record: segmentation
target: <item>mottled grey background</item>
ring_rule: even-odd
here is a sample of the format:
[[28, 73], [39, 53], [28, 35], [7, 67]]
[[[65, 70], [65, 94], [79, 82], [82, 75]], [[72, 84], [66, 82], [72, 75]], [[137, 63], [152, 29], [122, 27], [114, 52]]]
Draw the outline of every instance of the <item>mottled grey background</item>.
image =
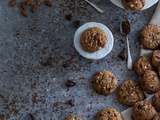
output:
[[[53, 0], [53, 7], [49, 8], [43, 5], [36, 13], [30, 13], [28, 18], [22, 17], [19, 13], [17, 8], [12, 8], [8, 7], [8, 0], [0, 0], [0, 113], [1, 117], [6, 116], [8, 120], [63, 120], [66, 115], [71, 112], [76, 114], [84, 120], [94, 120], [95, 113], [103, 108], [110, 106], [115, 107], [121, 111], [127, 108], [121, 105], [117, 102], [115, 94], [106, 97], [96, 94], [92, 89], [90, 82], [91, 77], [96, 71], [105, 70], [103, 69], [112, 70], [117, 76], [121, 84], [123, 80], [130, 79], [137, 79], [135, 73], [126, 69], [126, 61], [119, 58], [118, 55], [125, 47], [125, 42], [119, 31], [119, 25], [122, 18], [127, 14], [132, 22], [132, 32], [130, 36], [131, 48], [134, 60], [138, 55], [139, 49], [138, 34], [141, 28], [146, 24], [147, 24], [153, 13], [155, 6], [141, 13], [127, 13], [123, 10], [115, 6], [108, 0], [91, 0], [106, 12], [103, 14], [99, 14], [82, 0]], [[78, 26], [79, 20], [81, 24], [91, 21], [100, 22], [108, 26], [113, 33], [115, 40], [114, 48], [108, 56], [101, 60], [97, 61], [93, 61], [82, 58], [75, 50], [73, 46], [73, 39], [74, 33]], [[65, 85], [66, 80], [71, 80], [76, 82], [76, 86], [68, 89]], [[64, 17], [69, 14], [72, 14], [72, 19], [68, 20]]]

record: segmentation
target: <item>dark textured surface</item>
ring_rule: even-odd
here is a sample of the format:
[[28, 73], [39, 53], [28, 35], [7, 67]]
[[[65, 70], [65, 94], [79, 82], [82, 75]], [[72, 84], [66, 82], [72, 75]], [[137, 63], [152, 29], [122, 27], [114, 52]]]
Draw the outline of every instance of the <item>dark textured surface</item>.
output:
[[[90, 80], [91, 76], [97, 71], [106, 69], [111, 70], [117, 75], [120, 84], [123, 80], [130, 79], [136, 79], [135, 73], [126, 70], [126, 62], [122, 60], [123, 56], [119, 57], [119, 53], [124, 49], [125, 42], [119, 31], [120, 20], [125, 16], [126, 12], [110, 3], [109, 0], [92, 0], [100, 7], [105, 10], [105, 14], [99, 14], [88, 5], [81, 0], [53, 0], [53, 7], [49, 8], [44, 6], [39, 9], [36, 13], [30, 13], [28, 18], [25, 18], [19, 15], [17, 8], [12, 8], [8, 7], [7, 0], [0, 0], [0, 106], [1, 118], [4, 114], [10, 120], [63, 120], [65, 115], [72, 112], [83, 118], [83, 120], [93, 120], [96, 112], [105, 107], [110, 106], [115, 107], [121, 111], [125, 109], [125, 107], [120, 105], [116, 99], [115, 94], [106, 97], [96, 94], [91, 87]], [[89, 21], [93, 21], [100, 22], [108, 26], [114, 34], [115, 42], [112, 52], [104, 59], [97, 61], [86, 60], [78, 55], [73, 46], [73, 39], [74, 33], [78, 26]], [[148, 22], [152, 15], [154, 7], [146, 11], [139, 13], [127, 13], [132, 23], [132, 32], [130, 36], [131, 50], [133, 54], [133, 58], [135, 59], [139, 51], [139, 43], [137, 37], [140, 29]], [[70, 81], [72, 85], [66, 86], [66, 81]]]

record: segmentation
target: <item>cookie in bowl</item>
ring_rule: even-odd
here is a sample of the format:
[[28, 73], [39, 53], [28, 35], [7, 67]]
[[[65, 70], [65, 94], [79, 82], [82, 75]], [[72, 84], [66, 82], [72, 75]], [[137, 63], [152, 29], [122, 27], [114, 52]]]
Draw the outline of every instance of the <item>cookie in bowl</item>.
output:
[[149, 70], [145, 71], [145, 72], [142, 79], [141, 83], [142, 87], [146, 93], [147, 92], [149, 94], [155, 93], [160, 90], [160, 81], [158, 75], [155, 71]]
[[150, 102], [146, 101], [141, 101], [139, 102], [138, 102], [134, 105], [132, 113], [132, 116], [133, 120], [152, 120], [157, 113], [155, 109]]
[[143, 91], [139, 85], [135, 81], [131, 80], [127, 80], [118, 88], [117, 93], [117, 95], [118, 101], [122, 104], [130, 106], [133, 106], [136, 102], [141, 101], [145, 99], [145, 96]]
[[118, 112], [120, 111], [118, 111], [114, 108], [108, 108], [104, 109], [97, 113], [96, 118], [96, 120], [123, 120], [123, 118], [121, 114]]
[[70, 114], [66, 116], [64, 120], [82, 120], [80, 118], [72, 114]]
[[107, 95], [106, 96], [112, 93], [113, 92], [114, 92], [118, 85], [118, 81], [116, 77], [112, 72], [108, 71], [101, 71], [103, 72], [99, 72], [95, 74], [94, 75], [92, 79], [92, 82], [94, 90], [98, 93], [103, 95]]
[[134, 69], [137, 74], [141, 76], [142, 75], [143, 75], [146, 70], [152, 70], [152, 66], [150, 62], [146, 57], [142, 56], [143, 57], [138, 58], [134, 64]]
[[122, 0], [122, 3], [125, 8], [131, 10], [138, 11], [142, 9], [145, 5], [145, 0]]
[[94, 60], [98, 60], [103, 58], [110, 53], [113, 47], [114, 40], [113, 35], [109, 28], [106, 26], [100, 23], [92, 22], [90, 22], [83, 25], [79, 28], [78, 29], [75, 33], [74, 40], [74, 44], [75, 48], [80, 55], [88, 59]]

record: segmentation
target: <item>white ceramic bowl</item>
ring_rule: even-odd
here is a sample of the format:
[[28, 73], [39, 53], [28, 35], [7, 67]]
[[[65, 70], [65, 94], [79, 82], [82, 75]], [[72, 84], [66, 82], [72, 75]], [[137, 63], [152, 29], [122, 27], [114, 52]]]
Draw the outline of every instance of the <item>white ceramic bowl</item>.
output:
[[[159, 0], [146, 0], [146, 3], [143, 9], [142, 10], [148, 9], [149, 8], [156, 4]], [[124, 7], [121, 2], [121, 0], [110, 0], [112, 3], [121, 8], [125, 8]]]
[[[79, 28], [78, 29], [75, 33], [74, 40], [74, 44], [75, 48], [81, 56], [82, 56], [88, 59], [96, 60], [104, 58], [104, 57], [110, 53], [113, 47], [114, 39], [112, 33], [108, 27], [100, 23], [92, 22], [88, 22], [90, 23], [87, 23], [83, 25]], [[99, 27], [101, 29], [106, 33], [108, 42], [107, 43], [104, 48], [101, 49], [97, 51], [92, 53], [90, 52], [88, 52], [82, 49], [84, 48], [81, 47], [80, 40], [81, 34], [86, 30], [90, 28], [94, 28], [92, 27]]]

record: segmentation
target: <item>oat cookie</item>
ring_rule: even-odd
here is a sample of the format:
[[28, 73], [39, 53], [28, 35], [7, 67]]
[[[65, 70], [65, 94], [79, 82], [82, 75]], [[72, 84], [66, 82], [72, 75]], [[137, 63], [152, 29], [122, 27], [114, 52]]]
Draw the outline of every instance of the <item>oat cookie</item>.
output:
[[157, 113], [155, 109], [152, 105], [152, 104], [147, 101], [139, 101], [141, 102], [137, 102], [134, 106], [133, 109], [133, 113], [132, 114], [133, 120], [152, 120], [153, 118], [156, 114]]
[[157, 49], [160, 45], [160, 26], [154, 25], [150, 25], [152, 24], [145, 26], [142, 31], [140, 35], [140, 39], [142, 43], [144, 48], [151, 49]]
[[152, 55], [152, 65], [157, 68], [159, 65], [160, 67], [160, 50], [155, 50]]
[[144, 100], [145, 96], [144, 93], [140, 87], [135, 81], [131, 80], [126, 80], [119, 88], [117, 93], [118, 99], [119, 102], [125, 105], [131, 106], [135, 104], [136, 102]]
[[80, 118], [72, 114], [70, 114], [64, 119], [67, 120], [82, 120]]
[[102, 71], [104, 72], [99, 72], [94, 75], [93, 78], [92, 83], [93, 81], [93, 87], [97, 93], [104, 95], [108, 95], [112, 93], [117, 87], [118, 85], [118, 81], [116, 77], [112, 72], [108, 71]]
[[145, 0], [122, 0], [122, 3], [126, 9], [137, 11], [141, 10], [145, 5]]
[[139, 75], [143, 75], [146, 70], [152, 70], [152, 67], [149, 61], [146, 57], [141, 57], [135, 62], [134, 67], [135, 72]]
[[149, 70], [148, 70], [144, 73], [141, 83], [142, 87], [146, 92], [150, 94], [155, 93], [159, 90], [160, 90], [160, 81], [156, 72]]
[[160, 91], [159, 91], [156, 93], [155, 94], [152, 100], [153, 105], [159, 112], [160, 110]]
[[99, 28], [97, 27], [92, 28], [88, 29], [82, 33], [80, 40], [81, 45], [84, 50], [90, 52], [94, 52], [99, 50], [100, 49], [105, 47], [105, 44], [107, 44], [107, 36], [105, 32]]
[[123, 120], [122, 116], [121, 115], [116, 109], [112, 108], [107, 108], [103, 110], [102, 110], [99, 112], [98, 112], [96, 116], [96, 120]]

